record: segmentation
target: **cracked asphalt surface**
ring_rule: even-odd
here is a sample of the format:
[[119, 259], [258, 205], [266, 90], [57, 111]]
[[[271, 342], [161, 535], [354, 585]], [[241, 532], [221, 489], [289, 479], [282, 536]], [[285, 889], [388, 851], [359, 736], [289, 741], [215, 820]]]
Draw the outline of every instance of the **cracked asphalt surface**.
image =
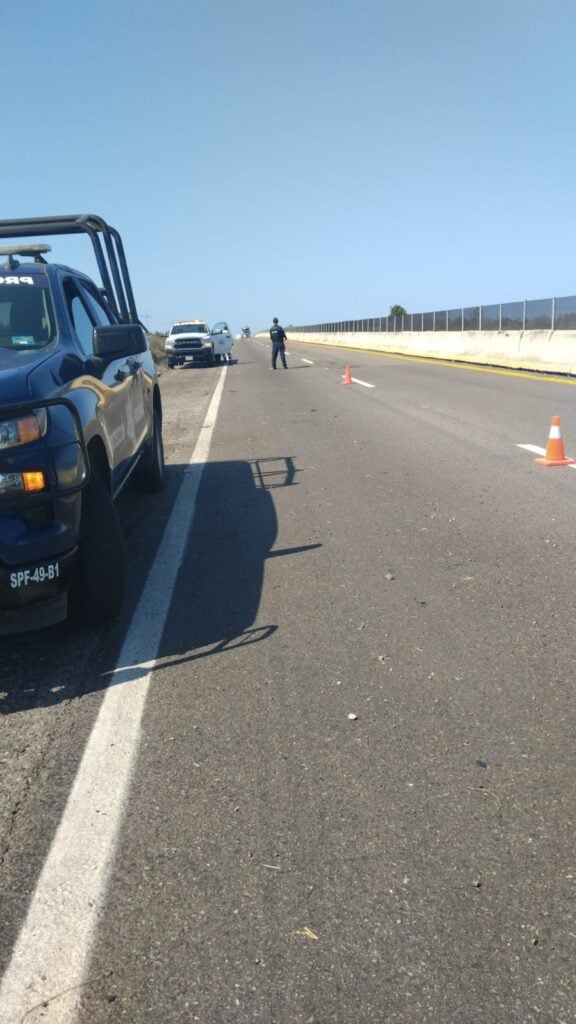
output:
[[[270, 373], [268, 348], [254, 340], [235, 344], [239, 363], [230, 367], [187, 552], [176, 583], [146, 708], [137, 765], [91, 959], [84, 981], [78, 1024], [111, 1024], [115, 1021], [217, 1024], [568, 1024], [576, 1019], [573, 965], [576, 941], [574, 844], [573, 553], [572, 517], [576, 472], [538, 469], [517, 443], [545, 444], [551, 415], [560, 413], [567, 446], [576, 433], [572, 386], [290, 344], [289, 370]], [[61, 627], [3, 642], [0, 729], [0, 960], [6, 965], [121, 645], [220, 372], [215, 368], [162, 374], [169, 484], [161, 498], [127, 492], [119, 502], [129, 556], [129, 592], [121, 621], [108, 629], [79, 635]], [[376, 385], [373, 391], [340, 383], [348, 359], [355, 375]], [[57, 1001], [27, 1017], [26, 1024], [55, 1021]]]

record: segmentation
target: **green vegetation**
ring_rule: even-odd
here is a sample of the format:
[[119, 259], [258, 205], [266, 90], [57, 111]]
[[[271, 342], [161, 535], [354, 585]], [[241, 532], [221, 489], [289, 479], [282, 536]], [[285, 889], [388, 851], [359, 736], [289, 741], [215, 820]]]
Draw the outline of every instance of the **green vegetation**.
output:
[[399, 316], [407, 314], [407, 310], [400, 304], [390, 305], [390, 316]]

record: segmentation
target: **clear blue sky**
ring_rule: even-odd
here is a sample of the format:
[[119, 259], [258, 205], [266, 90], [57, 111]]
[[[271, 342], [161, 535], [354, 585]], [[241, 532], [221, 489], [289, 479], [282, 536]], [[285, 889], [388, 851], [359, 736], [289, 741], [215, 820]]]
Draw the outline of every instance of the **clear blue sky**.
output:
[[[0, 120], [3, 217], [92, 212], [105, 216], [123, 235], [140, 313], [153, 330], [189, 315], [265, 328], [275, 314], [284, 324], [383, 315], [394, 302], [416, 312], [463, 305], [576, 294], [576, 60], [576, 4], [571, 0], [102, 0], [30, 0], [4, 6], [2, 17], [2, 110]], [[53, 240], [54, 256], [92, 269], [80, 253], [78, 240]]]

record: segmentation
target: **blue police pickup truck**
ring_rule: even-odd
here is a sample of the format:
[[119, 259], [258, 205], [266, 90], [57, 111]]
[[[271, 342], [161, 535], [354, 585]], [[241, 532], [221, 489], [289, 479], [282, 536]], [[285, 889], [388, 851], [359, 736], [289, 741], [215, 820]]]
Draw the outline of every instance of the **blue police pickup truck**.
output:
[[[154, 363], [139, 319], [120, 235], [98, 215], [76, 215], [0, 221], [0, 240], [19, 240], [0, 247], [0, 636], [39, 628], [70, 618], [83, 627], [101, 625], [114, 619], [121, 608], [124, 585], [124, 545], [114, 501], [129, 480], [148, 492], [162, 489], [164, 478], [161, 396]], [[83, 272], [47, 261], [50, 245], [21, 241], [32, 238], [83, 233], [90, 239], [101, 280], [98, 285]]]

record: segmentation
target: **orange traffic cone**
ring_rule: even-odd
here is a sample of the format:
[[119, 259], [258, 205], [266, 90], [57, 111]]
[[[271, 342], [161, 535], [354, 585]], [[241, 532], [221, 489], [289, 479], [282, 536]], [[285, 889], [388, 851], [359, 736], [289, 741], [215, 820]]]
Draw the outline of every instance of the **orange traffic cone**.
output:
[[553, 416], [546, 450], [546, 454], [544, 458], [536, 458], [534, 463], [544, 466], [560, 466], [574, 464], [576, 460], [567, 458], [565, 456], [564, 448], [560, 430], [560, 416]]
[[351, 373], [350, 366], [346, 366], [345, 369], [343, 384], [350, 385], [353, 383]]

